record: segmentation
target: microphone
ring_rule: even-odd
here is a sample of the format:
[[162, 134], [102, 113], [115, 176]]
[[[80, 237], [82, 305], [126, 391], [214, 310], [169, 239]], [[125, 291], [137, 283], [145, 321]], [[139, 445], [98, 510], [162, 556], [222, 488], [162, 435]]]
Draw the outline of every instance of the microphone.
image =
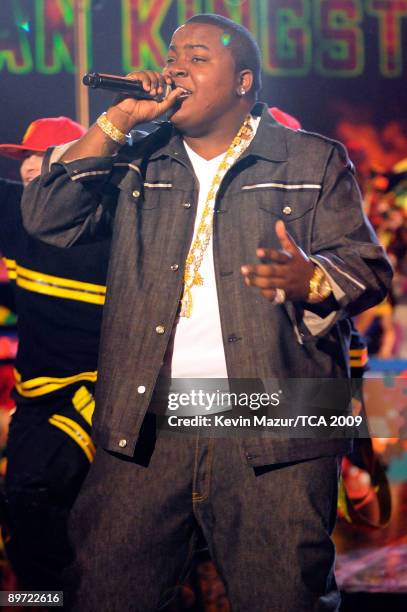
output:
[[139, 100], [152, 100], [160, 102], [167, 98], [167, 97], [172, 90], [172, 86], [167, 84], [163, 94], [153, 96], [148, 92], [143, 89], [142, 81], [107, 74], [97, 73], [88, 73], [84, 75], [82, 82], [84, 85], [93, 88], [108, 90], [124, 94]]

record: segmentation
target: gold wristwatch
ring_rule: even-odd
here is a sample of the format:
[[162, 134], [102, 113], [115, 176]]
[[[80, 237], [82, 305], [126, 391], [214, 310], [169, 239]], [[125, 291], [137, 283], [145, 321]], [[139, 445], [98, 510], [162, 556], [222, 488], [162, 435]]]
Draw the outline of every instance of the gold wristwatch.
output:
[[321, 302], [327, 298], [332, 292], [332, 288], [326, 275], [324, 271], [319, 266], [315, 265], [313, 275], [310, 280], [309, 285], [309, 290], [308, 295], [306, 301], [313, 304]]

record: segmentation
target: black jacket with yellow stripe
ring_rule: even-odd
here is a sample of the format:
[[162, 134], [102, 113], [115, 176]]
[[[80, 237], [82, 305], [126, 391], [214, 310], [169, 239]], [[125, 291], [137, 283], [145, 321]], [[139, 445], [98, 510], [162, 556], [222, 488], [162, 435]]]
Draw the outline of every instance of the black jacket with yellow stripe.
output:
[[[0, 179], [0, 250], [7, 267], [10, 280], [14, 286], [18, 321], [19, 346], [16, 361], [16, 377], [15, 396], [17, 404], [50, 406], [54, 398], [58, 398], [58, 404], [75, 398], [77, 410], [82, 410], [86, 421], [90, 422], [93, 404], [90, 400], [97, 374], [97, 358], [102, 311], [106, 290], [105, 286], [110, 244], [108, 240], [78, 246], [72, 249], [58, 248], [39, 241], [28, 235], [23, 227], [20, 209], [22, 186], [18, 183]], [[70, 427], [66, 421], [63, 426]]]

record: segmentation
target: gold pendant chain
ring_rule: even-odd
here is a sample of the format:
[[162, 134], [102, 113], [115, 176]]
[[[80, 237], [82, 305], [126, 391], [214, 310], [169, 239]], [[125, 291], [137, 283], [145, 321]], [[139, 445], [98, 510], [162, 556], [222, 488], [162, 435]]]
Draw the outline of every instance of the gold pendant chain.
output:
[[203, 285], [203, 279], [199, 271], [201, 265], [212, 236], [213, 228], [213, 217], [216, 195], [222, 180], [226, 173], [237, 159], [249, 145], [254, 136], [254, 132], [251, 122], [251, 115], [247, 115], [237, 134], [228, 149], [219, 165], [207, 196], [205, 204], [194, 239], [185, 262], [183, 295], [181, 302], [181, 311], [180, 316], [191, 317], [193, 304], [192, 295], [192, 287]]

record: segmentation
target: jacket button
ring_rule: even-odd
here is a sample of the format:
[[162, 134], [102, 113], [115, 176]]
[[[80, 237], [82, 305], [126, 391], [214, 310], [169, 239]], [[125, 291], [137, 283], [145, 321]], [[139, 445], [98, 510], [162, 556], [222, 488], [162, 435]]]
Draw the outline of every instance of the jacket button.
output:
[[179, 265], [177, 264], [172, 264], [170, 268], [172, 272], [173, 271], [177, 271], [179, 269]]
[[288, 206], [284, 206], [284, 208], [282, 210], [283, 214], [287, 215], [287, 216], [291, 214], [292, 213], [292, 209], [291, 207], [287, 205]]
[[162, 335], [165, 333], [165, 327], [163, 325], [160, 325], [156, 326], [155, 330], [157, 334]]
[[135, 189], [132, 193], [132, 195], [134, 198], [138, 198], [140, 195], [140, 191], [136, 190]]
[[227, 339], [229, 343], [233, 343], [238, 341], [242, 339], [242, 338], [235, 335], [236, 334], [230, 334]]
[[184, 204], [183, 202], [183, 206], [186, 210], [187, 209], [191, 208], [191, 203], [187, 202], [185, 202]]
[[139, 387], [138, 385], [137, 392], [140, 394], [144, 394], [146, 390], [146, 387], [144, 385], [140, 385]]
[[246, 456], [247, 460], [253, 460], [257, 458], [257, 455], [252, 453], [247, 453]]
[[127, 440], [125, 439], [121, 439], [118, 444], [120, 448], [125, 448], [127, 445]]

